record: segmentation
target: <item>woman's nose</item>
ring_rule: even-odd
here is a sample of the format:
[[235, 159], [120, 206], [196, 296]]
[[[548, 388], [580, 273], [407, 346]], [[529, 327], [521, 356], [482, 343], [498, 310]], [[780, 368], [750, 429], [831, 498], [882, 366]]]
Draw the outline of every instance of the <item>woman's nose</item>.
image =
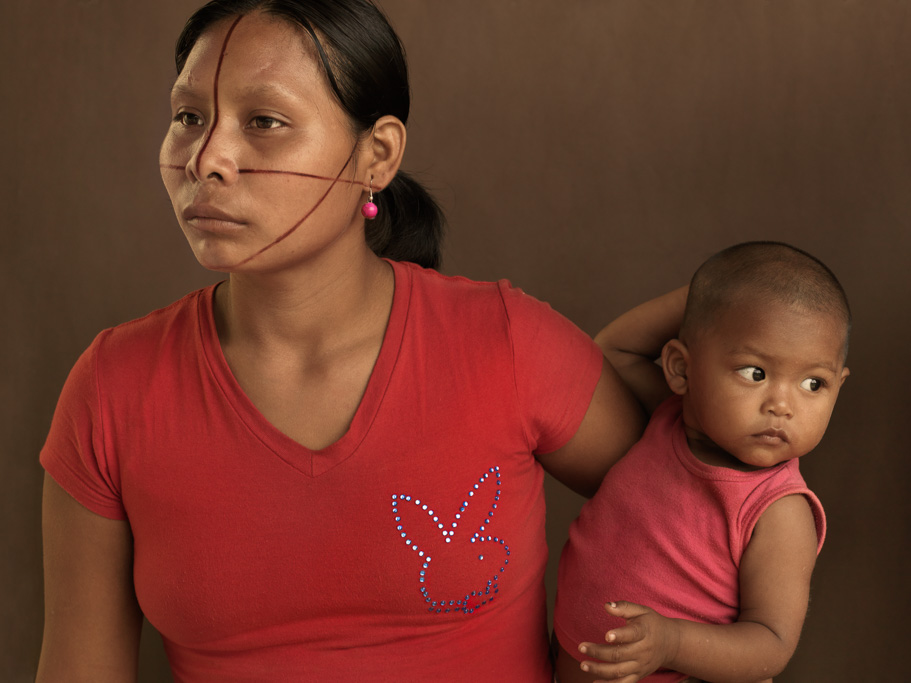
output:
[[215, 180], [225, 184], [230, 184], [234, 182], [238, 175], [237, 155], [238, 151], [236, 142], [230, 132], [230, 128], [227, 122], [221, 121], [216, 117], [206, 134], [200, 141], [187, 166], [188, 173], [201, 182], [208, 180]]

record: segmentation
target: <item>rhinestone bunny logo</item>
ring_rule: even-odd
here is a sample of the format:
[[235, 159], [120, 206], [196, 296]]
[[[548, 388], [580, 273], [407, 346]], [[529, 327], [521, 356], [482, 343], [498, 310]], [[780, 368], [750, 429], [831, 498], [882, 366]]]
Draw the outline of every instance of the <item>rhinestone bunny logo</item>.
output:
[[499, 591], [499, 580], [509, 566], [509, 545], [491, 529], [501, 497], [501, 475], [499, 467], [490, 467], [471, 485], [460, 504], [449, 510], [440, 509], [431, 501], [408, 493], [392, 494], [392, 509], [396, 530], [418, 561], [416, 576], [419, 589], [430, 613], [445, 614], [456, 612], [471, 614], [494, 600]]

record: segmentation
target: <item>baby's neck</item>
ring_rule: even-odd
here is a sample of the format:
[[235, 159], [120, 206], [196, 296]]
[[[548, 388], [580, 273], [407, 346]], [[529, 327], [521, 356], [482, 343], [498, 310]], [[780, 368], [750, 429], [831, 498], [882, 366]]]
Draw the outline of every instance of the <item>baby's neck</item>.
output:
[[766, 468], [746, 464], [716, 444], [706, 435], [684, 424], [684, 428], [689, 448], [695, 458], [706, 465], [725, 468], [745, 472], [752, 472]]

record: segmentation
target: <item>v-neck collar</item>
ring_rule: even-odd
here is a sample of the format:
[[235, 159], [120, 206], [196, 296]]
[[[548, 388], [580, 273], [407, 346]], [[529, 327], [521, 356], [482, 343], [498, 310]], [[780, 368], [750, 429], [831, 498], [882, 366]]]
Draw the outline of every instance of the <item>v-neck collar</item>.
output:
[[277, 456], [305, 475], [313, 477], [321, 475], [352, 456], [366, 437], [379, 410], [400, 352], [412, 289], [412, 271], [406, 266], [389, 260], [394, 272], [394, 291], [392, 305], [381, 348], [363, 396], [348, 429], [340, 439], [323, 449], [313, 450], [302, 445], [272, 425], [245, 394], [230, 369], [219, 342], [214, 317], [214, 293], [217, 285], [213, 285], [201, 291], [198, 301], [199, 329], [204, 356], [216, 383], [223, 392], [225, 399], [252, 434]]

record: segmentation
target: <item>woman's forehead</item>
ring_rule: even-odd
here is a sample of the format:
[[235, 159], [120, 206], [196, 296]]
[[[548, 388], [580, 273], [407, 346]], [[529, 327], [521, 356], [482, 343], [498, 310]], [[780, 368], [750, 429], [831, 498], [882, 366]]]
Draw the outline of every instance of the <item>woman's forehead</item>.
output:
[[174, 85], [174, 93], [191, 92], [198, 95], [208, 94], [214, 89], [228, 85], [251, 91], [256, 88], [273, 89], [289, 91], [312, 87], [314, 76], [319, 77], [319, 68], [312, 49], [303, 31], [284, 20], [258, 12], [251, 14], [219, 21], [200, 35]]

